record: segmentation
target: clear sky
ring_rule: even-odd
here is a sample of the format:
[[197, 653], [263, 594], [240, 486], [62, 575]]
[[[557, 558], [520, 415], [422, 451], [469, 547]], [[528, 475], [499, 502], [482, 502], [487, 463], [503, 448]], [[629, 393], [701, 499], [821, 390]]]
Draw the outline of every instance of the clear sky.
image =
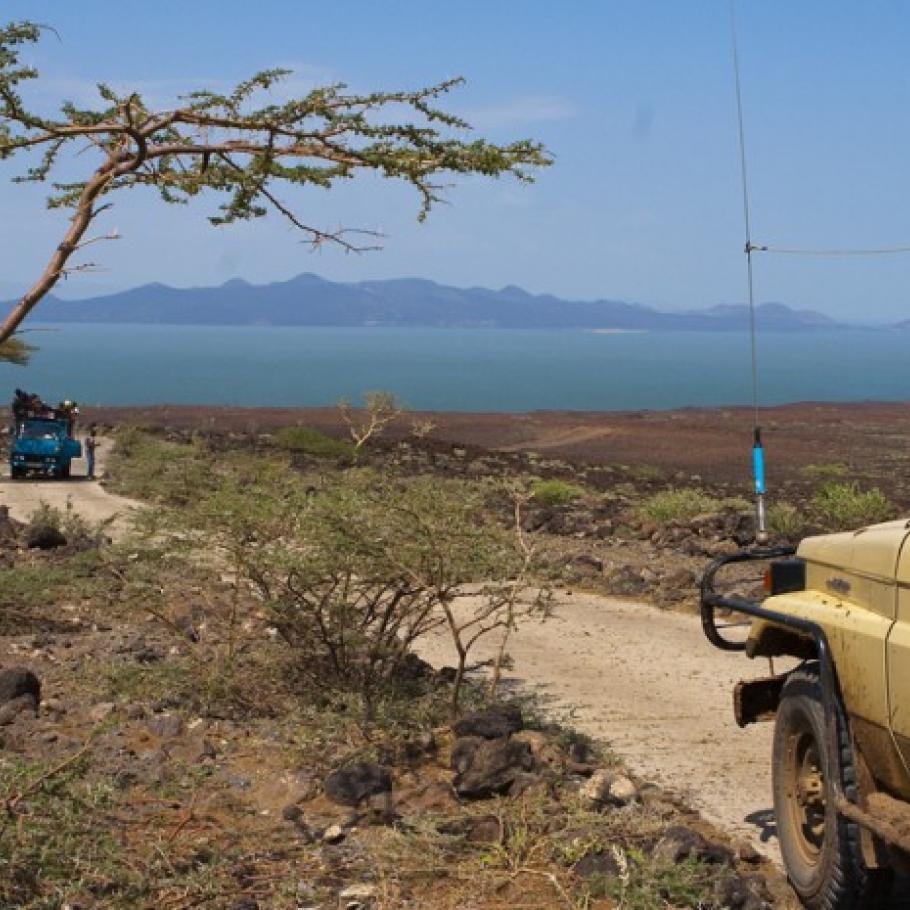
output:
[[[293, 68], [301, 91], [317, 82], [343, 80], [356, 90], [418, 87], [459, 74], [469, 82], [447, 102], [492, 140], [533, 137], [546, 143], [557, 161], [531, 188], [479, 180], [455, 187], [425, 225], [416, 224], [417, 200], [405, 187], [368, 178], [333, 194], [314, 190], [284, 197], [311, 223], [379, 228], [389, 235], [383, 252], [354, 256], [328, 249], [312, 254], [279, 218], [215, 230], [204, 219], [214, 200], [187, 208], [163, 207], [151, 196], [125, 195], [105, 218], [125, 239], [94, 250], [108, 271], [68, 282], [70, 295], [157, 281], [184, 286], [218, 283], [236, 276], [263, 283], [310, 270], [339, 281], [416, 275], [458, 285], [518, 286], [574, 298], [614, 297], [678, 310], [743, 300], [742, 230], [727, 0], [458, 0], [349, 0], [343, 4], [301, 0], [162, 0], [113, 4], [107, 0], [6, 0], [3, 18], [29, 17], [55, 26], [62, 40], [48, 36], [33, 56], [43, 75], [41, 103], [64, 97], [86, 101], [96, 80], [141, 90], [164, 105], [183, 90], [225, 85], [275, 64]], [[902, 1], [740, 0], [739, 23], [756, 240], [784, 245], [841, 247], [910, 244], [910, 64], [910, 8]], [[856, 260], [803, 260], [763, 257], [757, 264], [758, 296], [847, 318], [877, 321], [910, 317], [910, 256]], [[43, 210], [40, 190], [9, 184], [17, 163], [0, 164], [0, 291], [6, 294], [33, 278], [61, 235], [61, 215]]]

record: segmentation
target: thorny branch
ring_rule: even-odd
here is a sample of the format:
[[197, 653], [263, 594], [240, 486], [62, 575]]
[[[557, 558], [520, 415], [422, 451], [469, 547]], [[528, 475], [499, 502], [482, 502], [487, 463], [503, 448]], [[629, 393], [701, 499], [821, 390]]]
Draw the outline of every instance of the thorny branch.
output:
[[[525, 139], [505, 145], [460, 138], [471, 129], [462, 119], [437, 107], [438, 100], [463, 82], [457, 78], [417, 90], [348, 94], [343, 83], [316, 88], [300, 98], [277, 102], [273, 90], [290, 72], [278, 69], [259, 72], [224, 95], [203, 89], [182, 97], [172, 110], [151, 111], [138, 93], [119, 94], [107, 85], [99, 85], [100, 106], [86, 109], [65, 101], [57, 119], [30, 112], [20, 92], [22, 85], [38, 77], [37, 71], [19, 59], [23, 50], [38, 41], [43, 27], [27, 21], [0, 26], [0, 161], [25, 153], [39, 157], [16, 181], [52, 183], [48, 206], [73, 210], [69, 228], [39, 277], [0, 324], [0, 360], [23, 320], [63, 275], [81, 268], [67, 265], [72, 254], [87, 243], [114, 238], [110, 233], [85, 241], [90, 224], [112, 204], [101, 200], [121, 189], [152, 187], [166, 203], [186, 203], [206, 191], [220, 195], [221, 202], [209, 221], [216, 226], [263, 217], [271, 207], [312, 245], [333, 244], [351, 253], [377, 249], [378, 232], [317, 228], [300, 217], [275, 192], [274, 185], [328, 189], [367, 170], [411, 185], [421, 200], [418, 218], [422, 221], [440, 197], [439, 175], [512, 176], [523, 182], [531, 181], [534, 170], [551, 162], [542, 145]], [[87, 152], [97, 153], [101, 159], [91, 176], [70, 183], [50, 180], [63, 156], [74, 158]]]

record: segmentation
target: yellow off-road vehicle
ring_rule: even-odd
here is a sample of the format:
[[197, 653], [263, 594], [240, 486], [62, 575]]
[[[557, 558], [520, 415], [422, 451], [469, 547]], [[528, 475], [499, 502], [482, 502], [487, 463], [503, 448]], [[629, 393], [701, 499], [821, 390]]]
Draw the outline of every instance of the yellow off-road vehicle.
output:
[[[807, 538], [795, 549], [758, 548], [724, 557], [711, 564], [702, 581], [702, 623], [709, 641], [726, 650], [742, 650], [751, 658], [788, 656], [799, 659], [795, 670], [737, 684], [734, 694], [734, 712], [739, 725], [775, 719], [772, 761], [774, 810], [781, 853], [792, 887], [810, 910], [839, 910], [883, 906], [881, 896], [894, 869], [906, 873], [910, 851], [910, 521], [900, 520], [849, 532]], [[761, 600], [718, 592], [720, 571], [727, 565], [755, 560], [770, 560], [765, 578], [768, 596]], [[747, 632], [735, 632], [737, 614], [745, 614]]]

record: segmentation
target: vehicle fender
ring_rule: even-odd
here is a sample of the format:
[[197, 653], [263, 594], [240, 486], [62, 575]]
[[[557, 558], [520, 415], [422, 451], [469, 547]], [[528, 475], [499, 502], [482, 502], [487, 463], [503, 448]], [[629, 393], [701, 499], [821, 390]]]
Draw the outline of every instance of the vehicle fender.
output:
[[[874, 725], [888, 727], [888, 710], [885, 645], [894, 618], [824, 592], [809, 590], [770, 597], [764, 601], [764, 607], [789, 616], [808, 620], [822, 627], [827, 637], [840, 689], [848, 715], [857, 716]], [[750, 657], [792, 656], [802, 660], [816, 657], [812, 642], [797, 631], [763, 619], [755, 619], [745, 648]]]

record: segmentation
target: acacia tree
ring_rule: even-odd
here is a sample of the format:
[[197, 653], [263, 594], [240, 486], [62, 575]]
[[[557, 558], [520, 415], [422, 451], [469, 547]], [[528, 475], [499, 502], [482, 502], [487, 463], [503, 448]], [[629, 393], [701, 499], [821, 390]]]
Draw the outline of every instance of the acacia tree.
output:
[[[521, 181], [531, 181], [533, 169], [551, 162], [541, 144], [521, 140], [507, 145], [457, 138], [471, 128], [460, 118], [437, 107], [440, 98], [463, 81], [457, 78], [414, 91], [348, 94], [343, 83], [316, 88], [303, 97], [285, 102], [261, 101], [290, 71], [277, 69], [260, 72], [225, 94], [202, 89], [181, 98], [179, 107], [153, 111], [138, 93], [122, 94], [100, 83], [98, 107], [85, 109], [64, 101], [56, 118], [29, 111], [21, 87], [39, 76], [35, 69], [21, 60], [22, 50], [39, 41], [42, 27], [26, 21], [0, 27], [0, 161], [28, 151], [38, 156], [16, 181], [52, 182], [48, 206], [73, 210], [67, 231], [36, 282], [12, 308], [0, 326], [0, 356], [10, 359], [25, 357], [28, 348], [15, 333], [29, 313], [61, 278], [93, 265], [70, 261], [75, 254], [97, 241], [115, 238], [111, 233], [88, 236], [93, 223], [112, 204], [108, 198], [120, 190], [151, 186], [165, 203], [184, 203], [207, 190], [220, 195], [220, 205], [209, 221], [216, 226], [261, 217], [271, 209], [290, 222], [311, 245], [333, 244], [351, 252], [376, 248], [377, 234], [363, 231], [323, 229], [304, 220], [278, 196], [282, 184], [328, 188], [365, 170], [408, 183], [420, 195], [420, 221], [440, 199], [440, 177], [458, 174], [511, 175]], [[55, 181], [54, 170], [75, 151], [95, 153], [96, 166], [81, 179]]]

